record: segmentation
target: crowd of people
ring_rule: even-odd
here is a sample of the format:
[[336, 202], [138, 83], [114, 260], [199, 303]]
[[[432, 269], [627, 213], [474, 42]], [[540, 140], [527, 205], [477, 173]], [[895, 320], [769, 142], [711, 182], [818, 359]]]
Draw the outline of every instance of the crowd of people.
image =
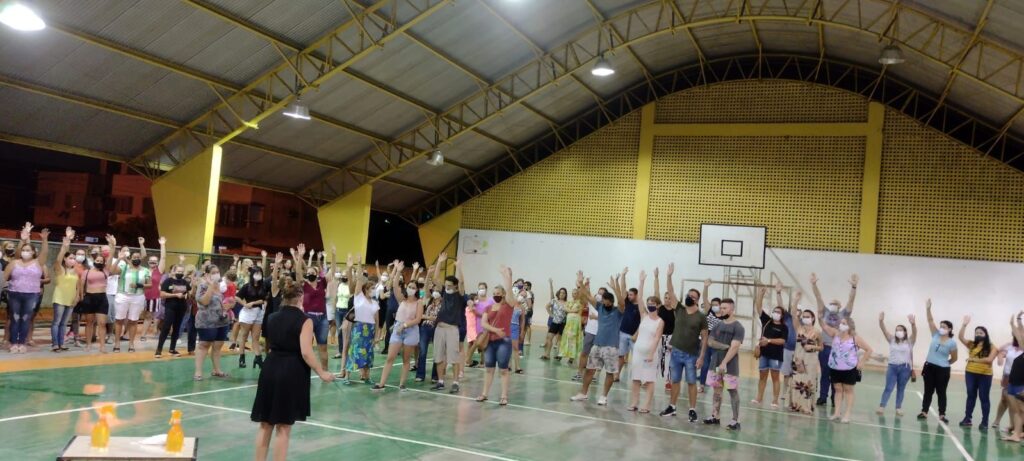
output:
[[[447, 254], [428, 267], [399, 261], [368, 267], [357, 254], [339, 264], [335, 247], [318, 253], [300, 245], [269, 260], [265, 251], [258, 262], [237, 257], [223, 270], [208, 260], [192, 266], [183, 257], [167, 269], [165, 240], [159, 238], [159, 255], [148, 255], [142, 238], [137, 248], [122, 247], [108, 234], [105, 245], [69, 251], [76, 232], [66, 229], [55, 264], [47, 266], [48, 246], [31, 243], [32, 224], [25, 224], [19, 244], [4, 243], [2, 284], [8, 305], [7, 339], [11, 353], [25, 353], [44, 284], [53, 283], [52, 351], [66, 351], [69, 338], [87, 350], [119, 352], [126, 341], [129, 353], [157, 327], [156, 359], [162, 358], [168, 340], [167, 354], [177, 357], [181, 333], [187, 329], [187, 352], [195, 355], [194, 380], [203, 380], [207, 357], [214, 377], [229, 376], [221, 364], [223, 353], [238, 353], [238, 367], [246, 368], [249, 349], [262, 376], [252, 419], [262, 422], [260, 443], [269, 443], [271, 432], [309, 416], [308, 391], [288, 398], [298, 403], [286, 409], [272, 403], [274, 396], [297, 384], [293, 371], [316, 372], [325, 380], [368, 384], [376, 392], [426, 380], [430, 353], [430, 390], [458, 393], [465, 368], [483, 366], [485, 372], [476, 401], [489, 401], [496, 374], [499, 382], [498, 405], [508, 405], [512, 375], [520, 373], [523, 346], [529, 344], [535, 296], [531, 282], [514, 278], [510, 268], [500, 267], [495, 287], [480, 281], [475, 293], [467, 293], [461, 261], [454, 262], [454, 275], [446, 275]], [[711, 280], [704, 281], [703, 291], [675, 287], [674, 264], [668, 264], [663, 293], [658, 269], [653, 269], [653, 292], [646, 292], [648, 276], [643, 270], [631, 288], [626, 268], [595, 289], [583, 271], [576, 272], [574, 287], [557, 289], [549, 279], [548, 324], [540, 361], [567, 361], [581, 387], [571, 401], [587, 402], [595, 379], [605, 378], [597, 393], [597, 405], [607, 405], [610, 390], [626, 370], [630, 393], [626, 410], [651, 414], [656, 384], [664, 381], [670, 404], [658, 414], [675, 417], [685, 380], [688, 421], [740, 430], [740, 348], [748, 333], [737, 317], [735, 300], [708, 297]], [[801, 303], [804, 294], [794, 290], [786, 303], [783, 284], [756, 286], [752, 313], [761, 329], [752, 333], [759, 379], [750, 404], [811, 415], [831, 401], [830, 420], [849, 423], [864, 365], [876, 350], [859, 334], [853, 315], [860, 278], [851, 275], [847, 302], [824, 298], [812, 273], [813, 308]], [[1011, 423], [1003, 439], [1022, 441], [1024, 420], [1023, 313], [1010, 318], [1013, 340], [997, 346], [984, 326], [970, 327], [971, 317], [963, 317], [958, 333], [950, 320], [934, 321], [930, 299], [925, 306], [930, 345], [922, 367], [916, 369], [913, 351], [919, 334], [915, 315], [888, 329], [884, 312], [877, 319], [888, 348], [885, 387], [876, 413], [884, 414], [895, 391], [894, 413], [901, 416], [907, 384], [920, 376], [925, 385], [919, 420], [928, 418], [933, 397], [938, 400], [937, 419], [947, 423], [947, 393], [952, 365], [959, 359], [958, 342], [965, 347], [967, 402], [960, 426], [974, 426], [975, 403], [981, 401], [979, 428], [997, 427], [1007, 412]], [[1002, 390], [995, 418], [990, 422], [993, 364], [1003, 365]], [[711, 412], [700, 419], [696, 399], [710, 388]], [[370, 380], [378, 344], [384, 367], [376, 383]], [[339, 365], [335, 374], [328, 372], [331, 346]], [[402, 355], [397, 386], [392, 378], [392, 364]], [[727, 392], [732, 413], [724, 416], [721, 406]], [[47, 243], [50, 231], [43, 229], [39, 236]]]

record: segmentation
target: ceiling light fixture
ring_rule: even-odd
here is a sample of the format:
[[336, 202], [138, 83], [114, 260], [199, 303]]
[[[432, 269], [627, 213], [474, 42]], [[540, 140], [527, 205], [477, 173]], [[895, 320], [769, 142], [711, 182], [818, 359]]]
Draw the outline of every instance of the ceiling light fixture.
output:
[[601, 54], [595, 64], [592, 70], [591, 69], [591, 74], [595, 76], [602, 77], [609, 76], [615, 73], [615, 70], [611, 67], [609, 63], [605, 58], [603, 54]]
[[905, 60], [901, 49], [897, 45], [891, 44], [884, 47], [881, 52], [878, 62], [884, 65], [893, 65], [903, 63]]
[[307, 120], [311, 119], [308, 106], [303, 104], [300, 97], [296, 97], [295, 101], [290, 105], [288, 111], [284, 112], [283, 115], [296, 119]]
[[16, 30], [23, 31], [36, 31], [44, 29], [46, 26], [45, 22], [30, 8], [24, 4], [18, 1], [11, 0], [9, 1], [0, 1], [0, 22]]
[[439, 149], [435, 149], [430, 155], [429, 159], [427, 160], [427, 164], [434, 166], [441, 166], [444, 162], [444, 158], [442, 153]]

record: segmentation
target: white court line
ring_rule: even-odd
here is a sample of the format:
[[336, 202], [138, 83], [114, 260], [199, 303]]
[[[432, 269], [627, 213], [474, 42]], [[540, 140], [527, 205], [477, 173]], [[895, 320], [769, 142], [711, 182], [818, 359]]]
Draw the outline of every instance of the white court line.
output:
[[[548, 409], [509, 403], [508, 407], [518, 408], [543, 412], [583, 419], [650, 429], [725, 442], [784, 452], [818, 458], [846, 461], [859, 461], [854, 459], [808, 452], [792, 449], [767, 445], [751, 442], [713, 436], [699, 433], [623, 421], [619, 421]], [[475, 401], [473, 397], [408, 388], [407, 392], [425, 393], [425, 394]], [[486, 403], [497, 405], [499, 403], [488, 400]], [[390, 385], [386, 387], [397, 388]]]
[[[753, 406], [744, 405], [740, 404], [742, 409], [791, 417], [797, 417], [822, 421], [829, 421], [828, 418], [787, 411], [767, 409]], [[850, 424], [856, 425], [894, 430], [912, 433], [935, 435], [930, 432], [884, 425], [862, 422], [850, 421]], [[555, 382], [565, 384], [571, 384], [577, 387], [581, 386], [581, 382], [569, 381], [528, 374], [522, 374], [517, 376], [533, 379], [537, 379]], [[707, 399], [700, 397], [711, 395], [707, 392], [703, 394], [698, 394], [698, 400], [708, 404]], [[630, 389], [625, 389], [618, 387], [614, 387], [610, 390], [622, 392], [631, 393]], [[687, 400], [684, 394], [685, 388], [681, 390], [680, 401]]]
[[[960, 441], [950, 429], [947, 424], [939, 420], [937, 420], [939, 424], [943, 429], [963, 456], [966, 461], [974, 461], [974, 459], [967, 451]], [[929, 408], [929, 412], [937, 417], [938, 415], [933, 408]], [[919, 390], [914, 392], [923, 400], [924, 396]]]
[[[483, 458], [494, 459], [504, 461], [519, 461], [512, 458], [508, 458], [492, 453], [466, 449], [440, 444], [394, 436], [386, 434], [353, 429], [345, 428], [312, 421], [296, 421], [296, 424], [300, 424], [373, 437], [420, 445], [478, 456]], [[187, 401], [174, 398], [168, 397], [164, 399], [184, 404], [246, 414], [250, 414], [249, 411], [220, 406]]]

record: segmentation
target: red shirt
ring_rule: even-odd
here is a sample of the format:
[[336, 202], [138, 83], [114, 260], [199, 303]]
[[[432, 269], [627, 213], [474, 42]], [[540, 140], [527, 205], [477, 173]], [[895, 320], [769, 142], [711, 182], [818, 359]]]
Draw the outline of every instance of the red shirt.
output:
[[327, 281], [322, 275], [313, 285], [305, 281], [302, 282], [303, 290], [303, 311], [310, 313], [317, 313], [326, 314], [326, 295]]
[[[497, 311], [493, 306], [486, 313], [488, 324], [492, 327], [503, 329], [505, 338], [511, 338], [511, 323], [514, 310], [510, 304], [503, 302], [497, 307]], [[489, 340], [496, 340], [500, 339], [498, 335], [493, 332], [489, 332]]]
[[145, 295], [145, 299], [149, 300], [160, 299], [160, 291], [161, 279], [162, 275], [158, 268], [153, 268], [151, 271], [151, 286], [144, 291]]

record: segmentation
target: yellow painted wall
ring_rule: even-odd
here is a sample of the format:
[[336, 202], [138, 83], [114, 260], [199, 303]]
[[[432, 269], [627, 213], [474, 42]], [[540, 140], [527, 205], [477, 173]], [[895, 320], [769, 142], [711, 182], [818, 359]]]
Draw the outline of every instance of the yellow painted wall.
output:
[[343, 261], [349, 253], [365, 257], [367, 247], [371, 205], [372, 191], [372, 185], [364, 185], [348, 194], [319, 208], [318, 215], [322, 239], [325, 249], [329, 249], [333, 243], [337, 248], [339, 261]]
[[214, 230], [216, 223], [216, 217], [222, 150], [219, 146], [212, 146], [175, 169], [165, 174], [153, 182], [151, 189], [159, 234], [167, 238], [168, 250], [188, 252], [212, 252]]
[[[440, 253], [456, 246], [452, 241], [460, 229], [462, 220], [462, 207], [457, 207], [419, 226], [418, 230], [425, 263], [429, 264], [436, 260]], [[450, 252], [450, 259], [457, 259], [457, 255]]]
[[[752, 80], [731, 82], [675, 93], [659, 100], [653, 110], [654, 124], [641, 129], [641, 109], [533, 166], [463, 205], [462, 226], [467, 228], [697, 242], [700, 223], [767, 225], [769, 246], [837, 251], [1024, 262], [1024, 175], [894, 111], [871, 104], [861, 96], [838, 89], [790, 81]], [[650, 174], [640, 159], [650, 151]]]

